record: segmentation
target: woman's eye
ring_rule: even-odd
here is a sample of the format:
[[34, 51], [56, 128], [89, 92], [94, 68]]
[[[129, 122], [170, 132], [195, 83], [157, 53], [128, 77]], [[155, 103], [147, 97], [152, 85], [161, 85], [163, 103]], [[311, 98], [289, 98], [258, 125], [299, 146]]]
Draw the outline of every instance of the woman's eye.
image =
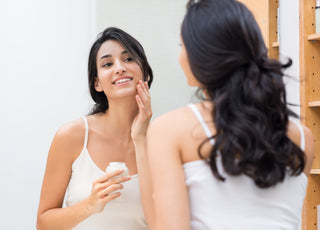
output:
[[133, 58], [129, 57], [127, 58], [123, 61], [128, 62], [133, 61]]
[[110, 62], [103, 64], [103, 67], [108, 67], [112, 65], [112, 63]]

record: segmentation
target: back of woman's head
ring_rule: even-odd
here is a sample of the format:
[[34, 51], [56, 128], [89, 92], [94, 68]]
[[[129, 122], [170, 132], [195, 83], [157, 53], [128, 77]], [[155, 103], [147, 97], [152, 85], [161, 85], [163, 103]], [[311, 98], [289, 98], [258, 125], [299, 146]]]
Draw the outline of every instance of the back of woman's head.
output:
[[143, 48], [141, 44], [133, 37], [131, 35], [120, 29], [115, 27], [109, 27], [99, 34], [98, 33], [97, 39], [92, 46], [90, 51], [88, 63], [88, 78], [89, 88], [91, 96], [95, 103], [95, 104], [90, 114], [104, 113], [108, 108], [108, 100], [104, 92], [100, 92], [96, 91], [95, 87], [95, 83], [97, 75], [97, 55], [100, 48], [103, 43], [109, 40], [118, 41], [135, 61], [136, 61], [142, 71], [143, 81], [148, 81], [148, 86], [150, 87], [153, 80], [153, 73], [151, 68], [148, 62]]
[[[215, 144], [212, 149], [210, 160], [212, 171], [217, 178], [224, 180], [216, 166], [216, 157], [217, 153], [221, 154], [222, 161], [225, 171], [232, 175], [244, 174], [252, 178], [259, 187], [270, 187], [283, 180], [285, 176], [287, 168], [290, 168], [293, 175], [297, 175], [303, 171], [305, 163], [304, 152], [287, 137], [288, 115], [296, 116], [287, 107], [285, 87], [283, 81], [283, 74], [282, 69], [291, 66], [291, 59], [284, 66], [278, 61], [269, 59], [267, 55], [268, 51], [259, 28], [251, 12], [242, 4], [234, 0], [201, 0], [197, 1], [191, 0], [187, 6], [187, 12], [183, 21], [181, 29], [182, 40], [186, 48], [191, 69], [194, 75], [214, 105], [212, 116], [217, 132], [215, 136]], [[202, 144], [199, 148], [199, 155], [201, 150]]]

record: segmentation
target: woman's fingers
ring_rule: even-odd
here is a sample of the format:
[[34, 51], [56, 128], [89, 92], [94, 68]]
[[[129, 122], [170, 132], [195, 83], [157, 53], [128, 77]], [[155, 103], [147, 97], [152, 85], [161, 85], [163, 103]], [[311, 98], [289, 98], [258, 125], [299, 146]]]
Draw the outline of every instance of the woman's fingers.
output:
[[145, 82], [139, 81], [138, 86], [137, 84], [138, 94], [136, 97], [136, 100], [140, 111], [143, 111], [146, 115], [146, 116], [150, 118], [152, 115], [151, 102], [151, 98], [147, 82]]
[[149, 92], [148, 85], [147, 86], [146, 82], [139, 81], [137, 88], [138, 88], [138, 91], [140, 98], [144, 104], [145, 103], [150, 102], [151, 97]]
[[139, 110], [143, 110], [144, 109], [144, 105], [139, 95], [136, 95], [136, 99], [139, 109]]
[[117, 177], [111, 178], [106, 182], [107, 184], [107, 182], [112, 184], [116, 184], [125, 182], [131, 179], [131, 176], [120, 176], [122, 177]]
[[112, 184], [100, 192], [98, 194], [99, 197], [102, 197], [113, 194], [115, 191], [123, 188], [123, 185], [121, 184]]
[[119, 192], [114, 192], [116, 193], [109, 194], [109, 195], [104, 197], [103, 200], [104, 204], [106, 204], [112, 200], [120, 196], [122, 194]]
[[[105, 182], [114, 177], [121, 175], [124, 171], [124, 169], [116, 169], [116, 170], [106, 173], [106, 174], [99, 178], [95, 181], [92, 183], [101, 183]], [[125, 178], [119, 177], [123, 179]], [[129, 178], [130, 180], [130, 177]]]
[[121, 175], [124, 171], [124, 169], [118, 169], [113, 171], [112, 171], [105, 174], [101, 177], [97, 179], [94, 183], [102, 183], [109, 180], [110, 179], [115, 176]]

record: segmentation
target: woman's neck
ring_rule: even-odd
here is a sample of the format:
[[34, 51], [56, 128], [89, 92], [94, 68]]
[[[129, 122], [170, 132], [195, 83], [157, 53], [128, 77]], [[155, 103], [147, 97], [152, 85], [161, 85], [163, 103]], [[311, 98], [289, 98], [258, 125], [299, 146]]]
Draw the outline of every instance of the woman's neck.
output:
[[133, 99], [130, 98], [114, 100], [109, 100], [109, 107], [105, 113], [101, 116], [101, 120], [103, 124], [103, 127], [105, 127], [116, 136], [126, 139], [126, 138], [131, 139], [131, 126], [133, 121], [135, 117], [138, 113], [138, 106], [136, 102], [135, 97], [131, 98]]

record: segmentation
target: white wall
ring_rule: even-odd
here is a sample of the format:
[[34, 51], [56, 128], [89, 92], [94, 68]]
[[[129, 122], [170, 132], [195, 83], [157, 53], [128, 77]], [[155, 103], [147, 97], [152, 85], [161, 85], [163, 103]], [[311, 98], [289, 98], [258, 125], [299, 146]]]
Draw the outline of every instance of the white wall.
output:
[[1, 80], [0, 89], [0, 128], [0, 183], [1, 215], [0, 229], [6, 230], [29, 229], [35, 229], [37, 208], [48, 149], [54, 134], [61, 125], [66, 122], [86, 114], [89, 108], [90, 101], [88, 95], [86, 75], [87, 71], [87, 58], [92, 39], [91, 0], [57, 0], [53, 1], [45, 0], [16, 0], [4, 1], [0, 0], [0, 7], [0, 76]]
[[286, 61], [288, 56], [293, 60], [293, 65], [285, 72], [292, 78], [286, 78], [285, 80], [287, 84], [286, 86], [287, 92], [287, 101], [294, 104], [299, 105], [299, 106], [291, 106], [290, 108], [300, 116], [300, 99], [299, 78], [299, 0], [279, 0], [280, 8], [280, 60]]
[[154, 72], [154, 81], [151, 90], [152, 101], [154, 117], [181, 106], [196, 100], [193, 96], [195, 89], [189, 88], [178, 60], [180, 49], [180, 27], [185, 11], [186, 0], [137, 0], [133, 1], [125, 0], [121, 0], [113, 1], [111, 5], [109, 1], [101, 0], [97, 0], [97, 31], [101, 33], [106, 27], [113, 26], [121, 28], [133, 36], [143, 45], [149, 62]]

